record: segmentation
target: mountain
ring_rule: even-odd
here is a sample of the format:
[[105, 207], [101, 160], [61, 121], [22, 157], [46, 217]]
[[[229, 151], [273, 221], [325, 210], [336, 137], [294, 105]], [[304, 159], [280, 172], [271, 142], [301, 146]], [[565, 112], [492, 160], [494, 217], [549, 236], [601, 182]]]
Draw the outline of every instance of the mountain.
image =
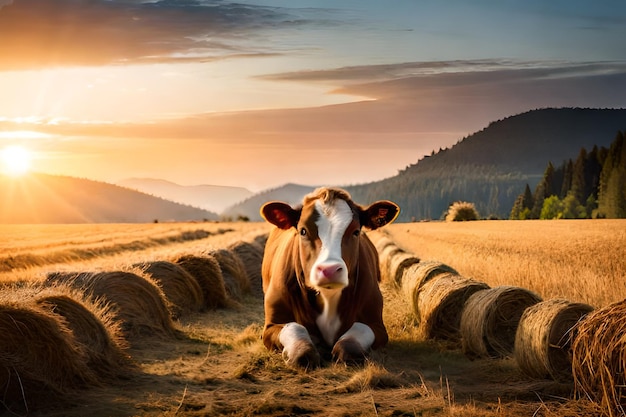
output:
[[0, 176], [0, 195], [4, 196], [0, 209], [0, 223], [123, 223], [165, 221], [218, 220], [217, 214], [197, 208], [176, 203], [111, 184], [78, 178], [33, 173], [19, 178]]
[[400, 221], [440, 218], [452, 202], [461, 200], [473, 202], [483, 217], [507, 218], [517, 196], [523, 192], [527, 183], [533, 189], [539, 181], [549, 160], [557, 165], [569, 158], [575, 159], [582, 146], [589, 150], [595, 145], [608, 147], [615, 137], [618, 131], [626, 129], [626, 109], [599, 109], [564, 108], [534, 110], [491, 123], [486, 128], [463, 139], [451, 148], [442, 150], [420, 160], [393, 177], [376, 182], [347, 188], [356, 201], [372, 201], [385, 198], [393, 200], [401, 206]]
[[[558, 165], [565, 159], [575, 158], [582, 147], [590, 149], [595, 145], [608, 147], [618, 131], [623, 130], [626, 126], [626, 109], [550, 108], [530, 111], [490, 123], [486, 128], [463, 139], [450, 149], [438, 153], [436, 158], [425, 158], [419, 162], [419, 170], [426, 170], [443, 165], [451, 166], [466, 165], [493, 166], [502, 171], [516, 171], [531, 175], [542, 174], [548, 161]], [[416, 164], [408, 169], [418, 169]]]
[[[549, 108], [530, 111], [493, 122], [480, 131], [462, 139], [450, 149], [443, 149], [424, 157], [392, 177], [380, 181], [354, 186], [344, 186], [357, 202], [365, 204], [382, 199], [391, 199], [401, 206], [399, 221], [411, 221], [425, 219], [439, 219], [453, 201], [463, 200], [473, 202], [483, 217], [507, 218], [517, 196], [523, 192], [527, 183], [533, 189], [541, 178], [549, 160], [557, 165], [569, 158], [575, 159], [581, 148], [592, 149], [594, 145], [608, 147], [618, 131], [626, 129], [626, 109]], [[275, 199], [298, 203], [301, 197], [314, 188], [289, 184], [283, 187], [264, 192], [228, 209], [229, 213], [248, 216], [252, 221], [260, 221], [259, 208], [264, 202]]]
[[282, 201], [294, 206], [301, 203], [304, 196], [314, 190], [317, 187], [289, 183], [282, 186], [261, 192], [239, 203], [227, 208], [222, 214], [234, 218], [241, 216], [246, 216], [252, 221], [261, 221], [260, 208], [263, 204], [269, 201]]
[[204, 185], [184, 186], [166, 180], [146, 178], [132, 178], [120, 181], [116, 184], [118, 185], [156, 196], [179, 203], [189, 205], [218, 213], [221, 213], [224, 209], [253, 195], [253, 193], [245, 188], [239, 187], [234, 187], [210, 185]]

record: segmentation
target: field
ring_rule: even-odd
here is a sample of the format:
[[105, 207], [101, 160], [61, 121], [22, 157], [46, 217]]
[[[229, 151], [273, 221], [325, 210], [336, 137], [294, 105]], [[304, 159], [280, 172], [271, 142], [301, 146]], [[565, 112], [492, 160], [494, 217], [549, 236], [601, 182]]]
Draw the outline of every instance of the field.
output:
[[[135, 337], [125, 351], [136, 367], [125, 377], [69, 392], [62, 398], [35, 406], [36, 400], [26, 397], [22, 407], [11, 409], [18, 414], [57, 416], [95, 416], [174, 415], [189, 416], [246, 415], [437, 416], [568, 416], [599, 415], [602, 411], [592, 402], [572, 397], [572, 385], [547, 379], [532, 379], [521, 372], [513, 358], [469, 360], [456, 343], [426, 340], [420, 334], [407, 300], [390, 282], [381, 284], [386, 301], [384, 316], [390, 335], [389, 346], [372, 354], [371, 361], [363, 366], [345, 366], [326, 362], [322, 368], [308, 372], [286, 368], [279, 353], [267, 352], [260, 341], [263, 318], [262, 297], [252, 291], [222, 308], [180, 316], [174, 323], [178, 333], [172, 337]], [[461, 274], [494, 286], [513, 285], [528, 288], [544, 298], [563, 298], [602, 307], [625, 298], [626, 222], [614, 220], [588, 221], [486, 221], [462, 223], [398, 223], [372, 233], [372, 237], [389, 236], [398, 246], [424, 260], [437, 260], [454, 268]], [[253, 242], [270, 230], [268, 225], [260, 223], [214, 223], [172, 224], [0, 226], [0, 280], [5, 283], [2, 293], [15, 292], [27, 282], [42, 282], [50, 272], [106, 271], [124, 269], [138, 263], [173, 259], [184, 254], [200, 254], [241, 242]]]

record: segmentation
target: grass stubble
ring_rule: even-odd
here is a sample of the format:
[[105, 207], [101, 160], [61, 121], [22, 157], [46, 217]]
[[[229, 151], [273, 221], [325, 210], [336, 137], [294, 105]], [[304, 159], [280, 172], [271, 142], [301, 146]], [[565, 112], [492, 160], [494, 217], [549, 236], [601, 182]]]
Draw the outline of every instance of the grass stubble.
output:
[[[170, 341], [147, 339], [132, 346], [129, 354], [141, 370], [140, 375], [115, 386], [98, 387], [83, 393], [72, 407], [46, 410], [45, 415], [164, 415], [208, 416], [215, 415], [261, 415], [484, 416], [561, 416], [600, 415], [596, 405], [587, 401], [571, 399], [571, 386], [550, 380], [534, 380], [522, 375], [512, 358], [468, 360], [459, 346], [445, 341], [425, 340], [419, 331], [409, 304], [398, 286], [383, 284], [385, 303], [384, 317], [390, 336], [390, 345], [375, 353], [364, 366], [350, 367], [327, 362], [319, 369], [304, 371], [286, 367], [279, 353], [266, 352], [260, 340], [263, 318], [263, 300], [251, 293], [230, 307], [181, 317], [177, 325], [187, 337]], [[387, 227], [384, 232], [402, 248], [424, 260], [435, 260], [451, 266], [463, 276], [475, 278], [492, 286], [515, 285], [535, 291], [544, 298], [560, 297], [597, 306], [607, 305], [624, 293], [626, 262], [626, 222], [608, 221], [588, 221], [425, 223], [395, 224]], [[3, 234], [3, 253], [32, 253], [44, 255], [72, 249], [72, 242], [81, 247], [122, 245], [153, 238], [157, 230], [165, 236], [183, 236], [186, 231], [206, 230], [205, 238], [166, 241], [150, 247], [129, 247], [85, 259], [64, 259], [0, 272], [1, 281], [39, 280], [47, 272], [66, 269], [105, 270], [136, 263], [164, 259], [226, 247], [241, 240], [250, 241], [268, 230], [264, 224], [206, 224], [170, 225], [128, 225], [129, 236], [125, 236], [126, 225], [102, 227], [95, 234], [70, 228], [72, 239], [64, 240], [53, 234], [24, 236], [11, 248], [11, 233]]]

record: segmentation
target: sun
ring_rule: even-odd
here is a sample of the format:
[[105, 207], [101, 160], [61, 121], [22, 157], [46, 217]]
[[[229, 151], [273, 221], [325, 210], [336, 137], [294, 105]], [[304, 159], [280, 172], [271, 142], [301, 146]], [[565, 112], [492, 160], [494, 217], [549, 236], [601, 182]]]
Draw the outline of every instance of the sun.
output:
[[1, 153], [1, 158], [4, 171], [7, 175], [18, 177], [28, 173], [31, 167], [32, 155], [31, 151], [21, 146], [16, 145], [12, 145], [4, 148]]

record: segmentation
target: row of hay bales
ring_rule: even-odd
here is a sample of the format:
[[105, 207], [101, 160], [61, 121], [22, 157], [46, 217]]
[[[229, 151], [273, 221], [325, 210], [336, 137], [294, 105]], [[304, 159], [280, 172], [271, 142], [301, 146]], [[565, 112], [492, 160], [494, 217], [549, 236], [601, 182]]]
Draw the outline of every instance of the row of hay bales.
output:
[[390, 238], [380, 232], [369, 235], [380, 254], [381, 282], [390, 284], [403, 293], [410, 305], [420, 332], [426, 338], [439, 339], [458, 344], [469, 359], [514, 357], [521, 371], [531, 378], [550, 378], [562, 382], [573, 382], [576, 396], [589, 399], [601, 405], [610, 416], [626, 415], [626, 300], [595, 311], [590, 305], [559, 299], [544, 300], [534, 292], [516, 286], [502, 286], [490, 288], [487, 284], [462, 276], [450, 266], [434, 261], [424, 261], [397, 246]]
[[1, 410], [22, 414], [69, 399], [82, 389], [130, 378], [140, 370], [129, 354], [129, 348], [141, 346], [140, 341], [147, 337], [165, 339], [183, 336], [174, 321], [190, 314], [232, 306], [249, 294], [256, 296], [262, 293], [261, 269], [265, 237], [261, 236], [251, 242], [239, 241], [225, 248], [198, 254], [186, 254], [173, 259], [133, 264], [116, 271], [50, 272], [43, 282], [19, 283], [0, 289], [0, 394]]

